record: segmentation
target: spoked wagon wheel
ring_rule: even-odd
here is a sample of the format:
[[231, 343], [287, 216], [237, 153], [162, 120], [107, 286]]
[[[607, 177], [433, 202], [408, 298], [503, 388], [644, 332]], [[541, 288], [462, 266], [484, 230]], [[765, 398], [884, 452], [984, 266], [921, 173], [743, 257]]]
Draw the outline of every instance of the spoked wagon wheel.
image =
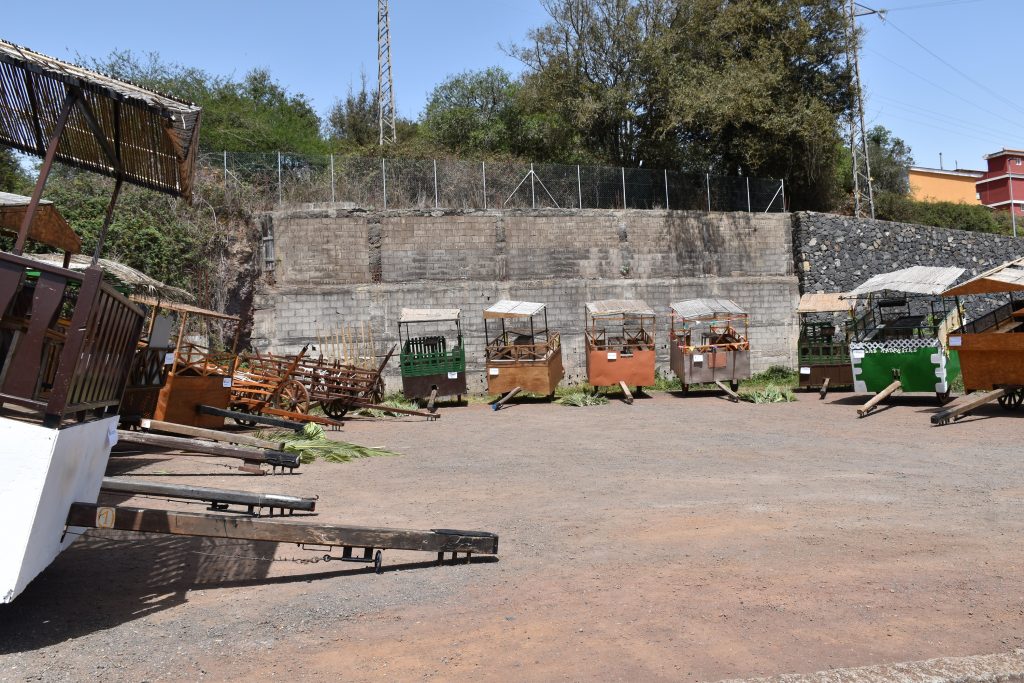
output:
[[336, 399], [321, 404], [325, 415], [331, 419], [340, 420], [345, 416], [350, 406], [343, 399]]
[[1019, 388], [1017, 389], [1008, 391], [1005, 395], [998, 398], [997, 401], [1002, 408], [1006, 410], [1014, 410], [1019, 409], [1022, 403], [1024, 403], [1024, 389]]
[[378, 376], [375, 381], [373, 386], [369, 393], [370, 398], [372, 403], [379, 404], [384, 400], [385, 392], [385, 386], [383, 377]]
[[277, 408], [291, 412], [304, 413], [308, 412], [309, 408], [309, 393], [305, 386], [298, 380], [294, 379], [288, 379], [279, 386], [272, 397], [271, 402]]

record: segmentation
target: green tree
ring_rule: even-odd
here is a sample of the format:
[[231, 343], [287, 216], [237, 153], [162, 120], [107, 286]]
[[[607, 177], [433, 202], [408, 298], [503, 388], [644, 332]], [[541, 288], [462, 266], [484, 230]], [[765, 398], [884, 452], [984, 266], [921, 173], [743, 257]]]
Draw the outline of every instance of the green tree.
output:
[[[541, 0], [551, 20], [544, 26], [530, 31], [526, 44], [512, 46], [508, 51], [523, 62], [527, 69], [524, 79], [524, 100], [526, 110], [535, 113], [536, 121], [561, 140], [560, 151], [599, 162], [632, 165], [639, 161], [641, 141], [651, 132], [646, 129], [646, 89], [649, 73], [644, 51], [645, 44], [665, 30], [672, 5], [668, 0]], [[567, 134], [568, 127], [578, 131], [578, 135]], [[569, 143], [576, 143], [576, 149], [566, 149]]]
[[30, 185], [30, 181], [21, 167], [14, 153], [9, 149], [4, 147], [0, 147], [0, 191], [16, 193], [25, 193], [28, 189]]
[[345, 99], [336, 101], [326, 119], [324, 132], [333, 148], [338, 151], [359, 152], [378, 147], [379, 143], [379, 93], [375, 90], [368, 90], [366, 73], [362, 72], [360, 78], [360, 88], [357, 93], [350, 84]]
[[914, 161], [910, 147], [900, 138], [894, 136], [890, 130], [880, 124], [867, 131], [868, 154], [872, 179], [872, 187], [874, 191], [890, 192], [901, 195], [908, 195], [910, 190], [908, 172]]
[[437, 144], [451, 151], [477, 153], [512, 152], [518, 143], [513, 134], [519, 115], [516, 105], [517, 85], [506, 71], [500, 68], [491, 68], [481, 71], [468, 71], [448, 78], [434, 89], [425, 108], [421, 121], [426, 136]]
[[792, 208], [828, 209], [834, 196], [836, 159], [840, 149], [839, 120], [850, 109], [852, 93], [850, 72], [844, 56], [848, 45], [843, 0], [676, 0], [669, 29], [649, 41], [646, 64], [653, 75], [647, 94], [650, 112], [656, 115], [648, 126], [651, 135], [673, 143], [662, 150], [674, 149], [680, 164], [723, 174], [737, 173], [785, 178]]
[[281, 152], [307, 154], [323, 153], [326, 148], [321, 132], [321, 121], [309, 100], [301, 93], [291, 94], [264, 68], [253, 69], [240, 80], [212, 75], [200, 69], [164, 61], [158, 53], [136, 54], [130, 51], [115, 51], [103, 58], [78, 60], [90, 68], [203, 106], [201, 145], [204, 150], [246, 152]]

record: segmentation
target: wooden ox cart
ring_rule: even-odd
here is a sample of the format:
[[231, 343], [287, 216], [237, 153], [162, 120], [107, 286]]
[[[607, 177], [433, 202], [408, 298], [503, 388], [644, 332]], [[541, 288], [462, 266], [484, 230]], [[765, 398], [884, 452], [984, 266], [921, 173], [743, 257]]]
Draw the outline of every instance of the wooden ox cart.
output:
[[1024, 291], [1024, 257], [1003, 264], [944, 292], [943, 296], [985, 296], [996, 304], [990, 310], [949, 334], [949, 346], [959, 357], [965, 392], [985, 392], [965, 397], [949, 408], [932, 417], [932, 422], [940, 424], [955, 419], [984, 404], [996, 401], [1005, 409], [1019, 409], [1024, 402], [1024, 300], [1017, 293]]
[[841, 293], [805, 293], [800, 299], [797, 310], [800, 327], [798, 346], [799, 387], [807, 389], [818, 388], [823, 399], [830, 387], [852, 387], [853, 379], [849, 353], [851, 327], [850, 323], [851, 309], [850, 301], [843, 299]]
[[[460, 402], [467, 389], [465, 351], [460, 322], [460, 309], [412, 309], [402, 308], [399, 321], [400, 365], [404, 396], [409, 399], [428, 399], [431, 408], [438, 397], [455, 395]], [[455, 338], [450, 341], [441, 328], [454, 329]], [[417, 336], [412, 336], [412, 329], [417, 329]]]
[[655, 383], [656, 352], [654, 343], [655, 323], [655, 313], [645, 302], [638, 300], [606, 300], [587, 303], [585, 309], [585, 346], [588, 382], [595, 387], [620, 386], [624, 392], [627, 403], [633, 403], [629, 386], [636, 386], [638, 391]]
[[964, 272], [963, 268], [914, 266], [894, 272], [876, 275], [849, 293], [849, 298], [859, 298], [864, 302], [863, 313], [854, 317], [851, 326], [850, 358], [855, 392], [876, 394], [857, 413], [863, 418], [883, 400], [897, 391], [907, 392], [934, 393], [942, 404], [948, 399], [951, 384], [959, 373], [959, 361], [956, 353], [950, 353], [947, 341], [949, 331], [961, 325], [958, 307], [941, 294]]
[[[546, 306], [541, 303], [501, 300], [484, 311], [484, 321], [486, 344], [485, 352], [488, 393], [504, 395], [491, 406], [496, 410], [518, 392], [525, 391], [552, 397], [564, 374], [559, 333], [549, 331]], [[499, 328], [492, 339], [490, 321], [498, 321]], [[542, 322], [535, 320], [540, 315], [544, 316]]]
[[690, 384], [715, 383], [725, 390], [724, 382], [729, 382], [729, 396], [735, 397], [740, 380], [750, 377], [749, 315], [733, 302], [726, 299], [703, 298], [686, 300], [671, 304], [672, 317], [670, 333], [670, 365], [680, 379], [683, 392], [687, 392]]

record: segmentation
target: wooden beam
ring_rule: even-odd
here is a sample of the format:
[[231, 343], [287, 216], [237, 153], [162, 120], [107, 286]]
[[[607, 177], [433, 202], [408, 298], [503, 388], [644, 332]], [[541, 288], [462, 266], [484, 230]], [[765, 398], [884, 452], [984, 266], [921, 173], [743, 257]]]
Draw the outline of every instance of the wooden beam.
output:
[[830, 382], [830, 377], [825, 377], [823, 381], [822, 385], [819, 391], [820, 398], [821, 400], [825, 399], [828, 391], [828, 387]]
[[237, 420], [297, 431], [303, 430], [305, 423], [282, 419], [263, 415], [247, 413], [205, 405], [199, 405], [197, 407], [198, 413], [230, 418]]
[[418, 530], [321, 524], [210, 514], [96, 505], [84, 503], [72, 503], [66, 523], [71, 527], [100, 528], [150, 533], [342, 547], [373, 548], [435, 552], [465, 552], [493, 555], [498, 551], [498, 535], [489, 532], [440, 529]]
[[997, 400], [1009, 393], [1007, 388], [998, 388], [989, 392], [980, 392], [961, 397], [957, 402], [932, 415], [930, 419], [931, 423], [937, 425], [946, 424], [951, 421], [965, 416], [969, 412], [983, 405]]
[[877, 405], [901, 388], [901, 380], [896, 380], [866, 402], [862, 407], [857, 409], [858, 417], [864, 417], [877, 407]]
[[619, 381], [618, 383], [624, 394], [624, 399], [626, 403], [632, 405], [634, 398], [625, 381]]
[[503, 405], [521, 391], [521, 387], [517, 386], [510, 390], [507, 394], [491, 405], [493, 411], [499, 411]]
[[134, 495], [145, 495], [187, 500], [197, 500], [209, 502], [215, 506], [223, 504], [247, 505], [251, 512], [262, 508], [279, 509], [292, 511], [297, 510], [311, 512], [315, 510], [316, 499], [266, 493], [254, 493], [213, 488], [159, 483], [104, 477], [101, 486], [101, 491]]
[[297, 454], [285, 452], [229, 445], [209, 441], [136, 431], [118, 430], [118, 442], [171, 449], [222, 457], [230, 457], [253, 463], [257, 462], [288, 467], [298, 467], [299, 463]]
[[[115, 178], [121, 181], [122, 175], [122, 167], [118, 156], [110, 144], [102, 128], [95, 117], [94, 113], [85, 98], [81, 90], [76, 87], [71, 88], [77, 96], [76, 104], [86, 121], [88, 127], [110, 163], [115, 172]], [[117, 125], [115, 122], [115, 130], [117, 130]]]
[[285, 442], [277, 442], [259, 438], [248, 434], [207, 429], [170, 422], [147, 419], [142, 419], [141, 424], [142, 429], [150, 431], [210, 440], [233, 444], [253, 446], [258, 448], [282, 451], [284, 448]]
[[721, 381], [719, 380], [715, 380], [715, 384], [723, 391], [726, 393], [730, 401], [735, 402], [741, 401], [739, 395]]

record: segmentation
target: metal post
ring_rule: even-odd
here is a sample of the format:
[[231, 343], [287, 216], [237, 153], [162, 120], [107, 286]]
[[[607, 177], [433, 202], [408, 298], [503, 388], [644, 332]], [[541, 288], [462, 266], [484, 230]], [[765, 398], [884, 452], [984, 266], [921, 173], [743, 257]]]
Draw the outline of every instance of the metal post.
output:
[[277, 154], [277, 165], [279, 188], [279, 205], [283, 205], [283, 196], [282, 177], [281, 158], [281, 154], [279, 151]]
[[785, 189], [784, 191], [784, 179], [780, 179], [780, 189], [782, 201], [783, 212], [786, 212]]
[[332, 153], [330, 156], [331, 188], [331, 198], [332, 204], [336, 203], [335, 188], [335, 177], [334, 158]]
[[438, 208], [439, 204], [438, 193], [437, 168], [436, 158], [433, 161], [434, 184], [435, 190], [435, 208]]
[[709, 174], [706, 174], [707, 203], [707, 209], [710, 214], [711, 211], [711, 207], [710, 184], [710, 178]]
[[577, 174], [578, 190], [579, 204], [579, 208], [582, 209], [582, 199], [581, 180], [580, 167], [581, 166], [577, 165]]
[[483, 191], [483, 207], [486, 211], [487, 207], [487, 197], [486, 174], [486, 167], [485, 162], [482, 161], [482, 169]]
[[1008, 165], [1007, 168], [1007, 172], [1009, 187], [1010, 209], [1013, 237], [1017, 237], [1016, 215], [1015, 210], [1013, 187], [1013, 176], [1012, 167]]
[[669, 211], [669, 192], [668, 183], [667, 168], [664, 172], [665, 199], [665, 209]]
[[749, 175], [746, 178], [746, 190], [748, 209], [748, 213], [752, 211], [751, 206], [750, 190]]
[[223, 169], [224, 177], [223, 175], [224, 183], [224, 189], [226, 193], [227, 187], [227, 179], [228, 175], [227, 160], [227, 154], [226, 149], [223, 153]]
[[622, 184], [623, 198], [623, 209], [627, 208], [626, 189], [625, 175], [624, 171], [624, 167], [620, 167], [621, 171]]
[[536, 208], [535, 195], [535, 177], [534, 166], [532, 162], [530, 166], [531, 190], [531, 198], [532, 208], [535, 209]]
[[386, 210], [387, 208], [386, 185], [386, 173], [385, 160], [382, 156], [382, 170], [383, 192], [383, 209]]

